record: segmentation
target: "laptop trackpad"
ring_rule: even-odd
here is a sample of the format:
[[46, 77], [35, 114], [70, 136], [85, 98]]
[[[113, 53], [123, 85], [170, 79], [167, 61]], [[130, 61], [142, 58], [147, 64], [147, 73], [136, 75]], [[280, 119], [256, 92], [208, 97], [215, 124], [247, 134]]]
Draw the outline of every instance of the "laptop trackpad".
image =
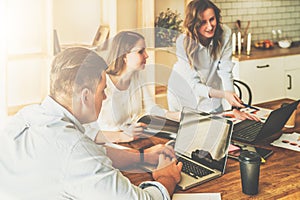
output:
[[[182, 172], [181, 173], [181, 180], [178, 185], [179, 185], [180, 189], [185, 190], [186, 190], [192, 187], [215, 178], [216, 177], [221, 176], [221, 172], [217, 172], [212, 174], [210, 174], [204, 177], [199, 178], [195, 178]], [[202, 181], [200, 180], [203, 179]]]

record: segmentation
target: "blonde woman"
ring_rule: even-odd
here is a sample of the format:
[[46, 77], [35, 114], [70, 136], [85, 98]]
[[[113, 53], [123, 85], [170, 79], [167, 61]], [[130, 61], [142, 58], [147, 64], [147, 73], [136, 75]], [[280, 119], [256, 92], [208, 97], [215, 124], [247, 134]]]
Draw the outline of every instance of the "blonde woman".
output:
[[107, 62], [109, 66], [107, 70], [107, 86], [106, 90], [107, 98], [103, 103], [103, 107], [99, 116], [98, 121], [101, 130], [106, 131], [116, 131], [121, 130], [128, 131], [136, 135], [142, 132], [144, 128], [144, 124], [134, 122], [144, 113], [163, 116], [179, 120], [179, 112], [173, 113], [163, 109], [154, 102], [153, 98], [148, 90], [147, 84], [140, 72], [145, 69], [146, 61], [148, 57], [146, 50], [145, 38], [141, 34], [130, 31], [122, 31], [115, 36], [112, 42], [110, 50], [108, 55]]

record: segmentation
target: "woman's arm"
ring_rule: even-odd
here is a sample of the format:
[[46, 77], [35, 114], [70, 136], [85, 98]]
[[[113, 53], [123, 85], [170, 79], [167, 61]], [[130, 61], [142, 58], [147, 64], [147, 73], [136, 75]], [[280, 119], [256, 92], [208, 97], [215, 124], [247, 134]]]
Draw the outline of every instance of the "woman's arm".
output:
[[234, 64], [232, 61], [232, 50], [231, 33], [231, 29], [225, 25], [223, 27], [224, 31], [223, 38], [223, 42], [220, 56], [217, 69], [218, 76], [221, 78], [224, 91], [216, 91], [212, 89], [210, 92], [213, 96], [216, 96], [220, 98], [224, 98], [228, 101], [230, 105], [238, 107], [244, 107], [240, 104], [243, 102], [239, 98], [234, 91], [233, 78], [232, 69], [233, 71]]

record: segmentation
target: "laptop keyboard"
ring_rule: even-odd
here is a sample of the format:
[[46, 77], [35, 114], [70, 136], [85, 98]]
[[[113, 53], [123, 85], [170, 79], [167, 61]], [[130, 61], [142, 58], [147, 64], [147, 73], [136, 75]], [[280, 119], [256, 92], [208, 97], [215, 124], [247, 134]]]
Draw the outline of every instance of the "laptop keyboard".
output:
[[178, 157], [177, 160], [183, 163], [182, 172], [183, 172], [195, 178], [197, 178], [205, 176], [214, 172], [214, 171], [207, 169], [188, 160], [181, 157]]
[[232, 138], [237, 140], [241, 140], [251, 142], [255, 140], [257, 136], [263, 125], [263, 123], [258, 121], [250, 120], [246, 120], [234, 125]]

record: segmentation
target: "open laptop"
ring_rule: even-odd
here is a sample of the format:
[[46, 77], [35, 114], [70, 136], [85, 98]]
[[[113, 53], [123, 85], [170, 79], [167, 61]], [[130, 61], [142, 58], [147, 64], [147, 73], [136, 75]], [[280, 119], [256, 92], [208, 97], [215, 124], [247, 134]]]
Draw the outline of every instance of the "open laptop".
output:
[[252, 143], [259, 140], [266, 138], [278, 132], [282, 129], [289, 118], [298, 105], [300, 100], [298, 100], [284, 107], [282, 107], [271, 112], [270, 114], [264, 123], [251, 120], [245, 120], [238, 123], [234, 125], [232, 136], [232, 139], [235, 140], [247, 143]]
[[180, 189], [185, 190], [202, 183], [219, 177], [224, 173], [227, 160], [228, 146], [229, 148], [233, 124], [232, 122], [223, 118], [209, 115], [203, 115], [203, 113], [198, 112], [186, 107], [184, 107], [182, 111], [181, 118], [174, 148], [177, 160], [183, 162], [183, 168], [181, 174], [181, 180], [178, 185]]

